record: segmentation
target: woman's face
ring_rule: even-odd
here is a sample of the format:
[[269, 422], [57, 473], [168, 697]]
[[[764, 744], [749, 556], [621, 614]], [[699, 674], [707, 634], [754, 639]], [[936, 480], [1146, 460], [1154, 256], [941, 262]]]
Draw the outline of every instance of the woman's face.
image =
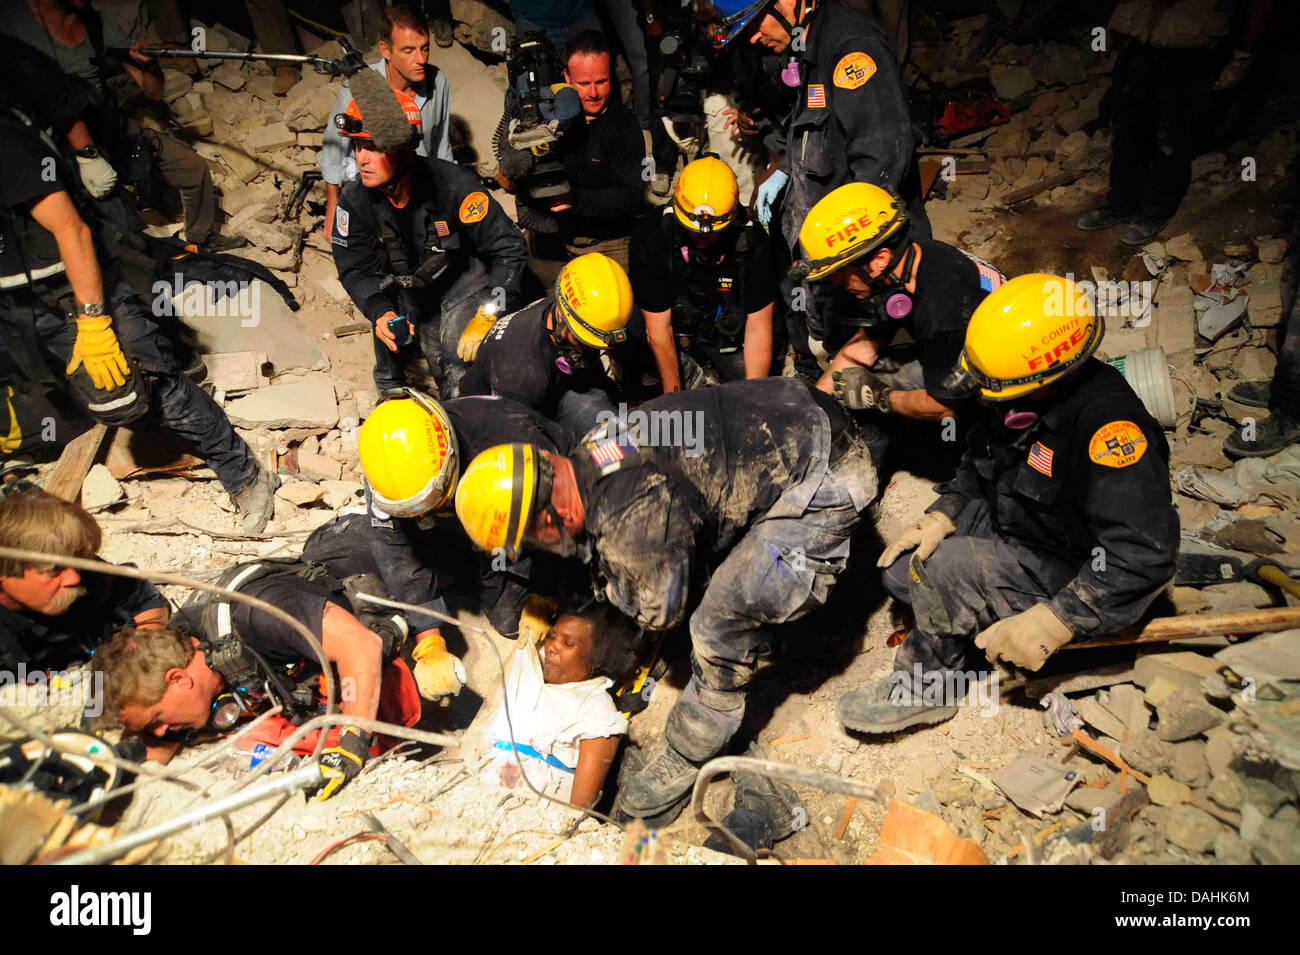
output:
[[592, 623], [581, 618], [567, 615], [559, 619], [543, 643], [543, 671], [545, 683], [556, 684], [579, 682], [592, 676], [592, 668], [589, 663], [594, 637], [594, 629]]

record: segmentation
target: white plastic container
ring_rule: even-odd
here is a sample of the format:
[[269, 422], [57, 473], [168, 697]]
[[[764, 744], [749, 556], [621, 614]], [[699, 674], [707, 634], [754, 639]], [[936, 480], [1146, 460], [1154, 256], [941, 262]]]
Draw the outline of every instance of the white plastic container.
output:
[[1129, 353], [1121, 357], [1103, 360], [1121, 372], [1149, 412], [1164, 429], [1174, 429], [1176, 422], [1175, 396], [1167, 362], [1163, 349], [1157, 347]]

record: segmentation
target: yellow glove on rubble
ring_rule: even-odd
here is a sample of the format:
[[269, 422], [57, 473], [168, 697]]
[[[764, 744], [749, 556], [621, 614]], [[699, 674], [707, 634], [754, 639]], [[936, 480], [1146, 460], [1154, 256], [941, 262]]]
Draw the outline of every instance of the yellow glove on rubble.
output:
[[938, 511], [932, 511], [924, 514], [920, 520], [902, 532], [882, 554], [877, 563], [877, 567], [889, 567], [904, 551], [915, 547], [917, 557], [924, 561], [932, 555], [940, 542], [955, 531], [955, 525], [946, 515]]
[[463, 362], [472, 362], [475, 358], [482, 342], [496, 321], [496, 315], [487, 311], [481, 306], [468, 323], [457, 344], [457, 355]]
[[1053, 653], [1069, 642], [1073, 635], [1071, 630], [1063, 624], [1046, 603], [1039, 603], [1022, 612], [994, 623], [976, 637], [976, 646], [984, 650], [989, 661], [996, 664], [1000, 660], [1031, 671], [1038, 671]]
[[100, 390], [107, 391], [124, 384], [129, 373], [129, 367], [113, 330], [111, 316], [84, 316], [76, 319], [78, 330], [71, 359], [66, 371], [69, 376], [83, 364], [95, 387]]
[[459, 693], [467, 678], [462, 662], [447, 650], [444, 638], [436, 631], [430, 631], [420, 639], [412, 652], [412, 657], [417, 662], [413, 672], [421, 697], [430, 700], [436, 700]]

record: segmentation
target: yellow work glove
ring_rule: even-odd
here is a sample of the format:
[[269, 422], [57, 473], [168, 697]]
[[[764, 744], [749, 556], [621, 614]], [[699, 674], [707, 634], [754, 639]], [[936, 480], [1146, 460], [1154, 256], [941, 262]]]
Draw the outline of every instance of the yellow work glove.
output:
[[955, 531], [955, 525], [946, 515], [938, 511], [932, 511], [924, 514], [920, 520], [905, 530], [888, 546], [876, 563], [878, 567], [887, 567], [893, 564], [904, 551], [915, 547], [917, 557], [924, 561], [930, 557], [940, 542]]
[[1059, 620], [1047, 603], [1040, 603], [1020, 613], [996, 622], [979, 634], [976, 639], [976, 646], [984, 650], [990, 663], [1002, 661], [1030, 671], [1038, 671], [1053, 653], [1070, 641], [1073, 632]]
[[113, 330], [111, 316], [84, 316], [76, 319], [78, 330], [71, 359], [66, 371], [69, 376], [83, 363], [95, 387], [100, 390], [107, 391], [123, 385], [129, 372], [129, 367]]
[[481, 306], [468, 323], [457, 344], [457, 355], [464, 362], [472, 362], [475, 358], [482, 342], [496, 321], [496, 315], [487, 311]]
[[340, 732], [336, 744], [323, 752], [320, 759], [321, 783], [315, 794], [317, 801], [323, 801], [330, 798], [345, 784], [360, 774], [369, 755], [370, 735], [354, 726], [346, 726]]
[[436, 631], [428, 631], [416, 644], [411, 657], [417, 662], [413, 672], [421, 697], [430, 700], [436, 700], [459, 693], [467, 678], [462, 662], [447, 650], [444, 638]]
[[526, 647], [538, 645], [549, 633], [558, 614], [560, 604], [553, 598], [534, 594], [527, 597], [520, 619], [519, 634], [516, 643], [516, 647]]

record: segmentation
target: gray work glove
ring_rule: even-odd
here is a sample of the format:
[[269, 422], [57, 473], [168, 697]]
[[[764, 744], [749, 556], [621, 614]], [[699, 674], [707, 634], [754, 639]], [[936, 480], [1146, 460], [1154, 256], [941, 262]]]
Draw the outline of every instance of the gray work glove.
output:
[[832, 372], [834, 396], [847, 407], [854, 410], [864, 410], [876, 408], [878, 395], [886, 387], [882, 381], [869, 370], [855, 366], [851, 366]]

